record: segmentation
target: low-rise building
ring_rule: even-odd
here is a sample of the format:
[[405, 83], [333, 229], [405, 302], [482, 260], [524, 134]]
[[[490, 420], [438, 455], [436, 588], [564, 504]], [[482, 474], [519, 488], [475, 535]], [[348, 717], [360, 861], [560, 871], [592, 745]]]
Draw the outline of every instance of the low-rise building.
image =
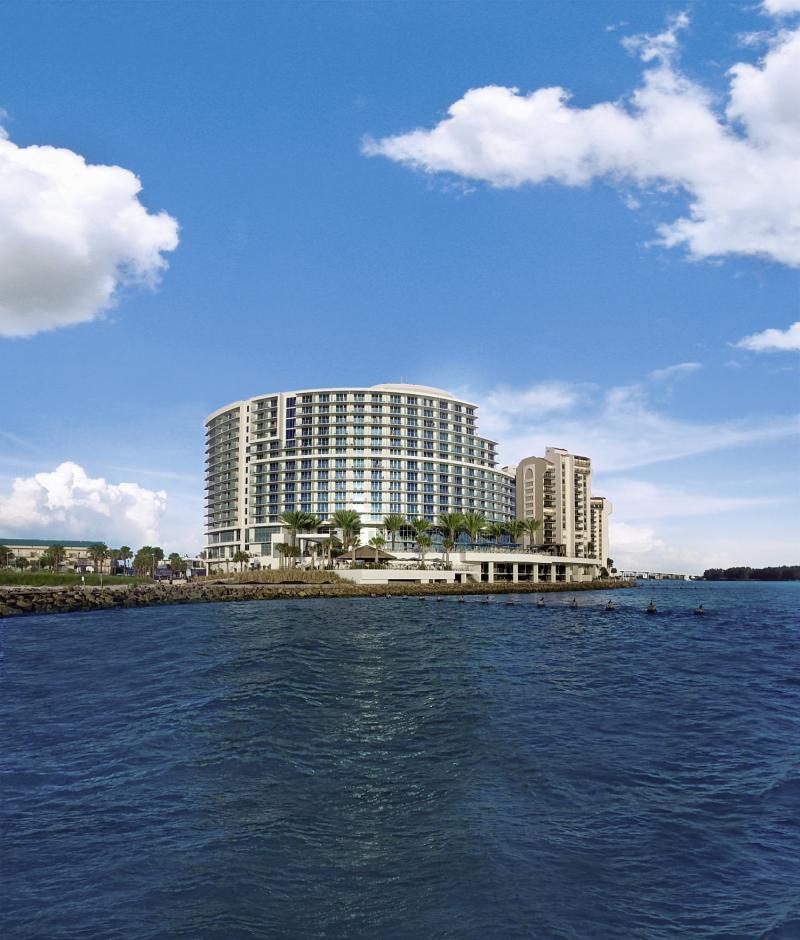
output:
[[[12, 567], [16, 565], [19, 559], [24, 559], [27, 565], [35, 565], [39, 560], [52, 546], [57, 545], [62, 546], [64, 552], [63, 559], [59, 567], [63, 571], [83, 571], [92, 572], [95, 566], [87, 551], [92, 545], [97, 544], [99, 540], [88, 541], [64, 539], [55, 539], [51, 540], [35, 539], [4, 538], [0, 537], [0, 546], [5, 546], [9, 551], [9, 557], [5, 565]], [[0, 559], [1, 565], [4, 559]]]

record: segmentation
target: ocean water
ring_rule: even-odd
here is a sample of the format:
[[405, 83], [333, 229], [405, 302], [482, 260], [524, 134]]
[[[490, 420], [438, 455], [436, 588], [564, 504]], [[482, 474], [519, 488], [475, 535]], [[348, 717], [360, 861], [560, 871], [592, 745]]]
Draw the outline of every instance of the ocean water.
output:
[[[424, 938], [800, 938], [800, 584], [669, 584], [612, 592], [621, 609], [609, 614], [602, 609], [610, 593], [581, 593], [577, 611], [566, 607], [570, 595], [547, 595], [544, 610], [529, 596], [491, 603], [400, 599], [345, 599], [182, 606], [0, 621], [0, 935], [4, 938]], [[643, 612], [652, 596], [661, 611], [654, 617]], [[694, 618], [690, 610], [702, 601], [709, 614]]]

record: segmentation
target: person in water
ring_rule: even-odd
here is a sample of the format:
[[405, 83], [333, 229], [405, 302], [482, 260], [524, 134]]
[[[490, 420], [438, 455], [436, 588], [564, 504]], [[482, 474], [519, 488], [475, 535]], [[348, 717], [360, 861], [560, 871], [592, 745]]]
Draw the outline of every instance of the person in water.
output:
[[648, 613], [653, 614], [657, 613], [657, 609], [653, 601], [651, 600], [646, 609], [647, 614]]
[[572, 608], [577, 608], [578, 606], [577, 599], [573, 597], [571, 601], [569, 606]]
[[699, 615], [704, 615], [705, 612], [703, 604], [701, 604], [694, 610], [694, 614]]
[[539, 607], [543, 607], [545, 606], [545, 602], [543, 597], [542, 598], [541, 596], [537, 602], [537, 606]]
[[606, 605], [606, 610], [611, 611], [615, 610], [616, 609], [616, 605], [614, 604], [613, 600], [609, 600]]

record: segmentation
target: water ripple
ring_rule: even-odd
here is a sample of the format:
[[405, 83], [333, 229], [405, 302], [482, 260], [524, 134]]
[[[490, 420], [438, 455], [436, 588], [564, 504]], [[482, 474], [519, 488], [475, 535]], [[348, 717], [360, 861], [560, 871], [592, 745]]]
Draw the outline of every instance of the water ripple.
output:
[[[671, 585], [615, 594], [619, 610], [605, 613], [606, 594], [581, 595], [578, 611], [556, 594], [539, 610], [531, 597], [504, 603], [413, 603], [399, 598], [227, 604], [28, 618], [3, 622], [0, 702], [3, 853], [0, 922], [3, 938], [117, 938], [404, 937], [693, 938], [800, 938], [800, 642], [797, 585]], [[652, 595], [662, 613], [648, 618], [642, 610]], [[700, 619], [690, 613], [701, 600], [710, 612]]]

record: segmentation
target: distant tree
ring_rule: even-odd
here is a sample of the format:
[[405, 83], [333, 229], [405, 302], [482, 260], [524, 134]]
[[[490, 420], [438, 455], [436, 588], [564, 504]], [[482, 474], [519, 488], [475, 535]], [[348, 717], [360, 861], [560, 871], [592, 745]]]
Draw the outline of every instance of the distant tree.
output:
[[9, 547], [5, 545], [0, 545], [0, 567], [8, 567], [10, 564], [10, 559], [13, 555], [13, 551]]
[[122, 545], [117, 552], [117, 557], [120, 562], [122, 562], [124, 568], [127, 569], [127, 562], [133, 558], [133, 554], [131, 548], [126, 545]]
[[518, 544], [527, 531], [527, 527], [525, 521], [521, 519], [515, 519], [505, 524], [505, 530], [510, 536], [513, 543]]
[[530, 518], [525, 520], [524, 521], [530, 549], [534, 546], [537, 533], [541, 525], [541, 519]]
[[143, 546], [136, 554], [133, 561], [133, 566], [135, 570], [141, 574], [149, 574], [152, 578], [155, 574], [155, 569], [159, 562], [164, 559], [164, 551], [159, 547], [155, 546]]
[[455, 542], [448, 535], [443, 538], [442, 544], [445, 555], [445, 560], [449, 565], [450, 559], [450, 553], [454, 550], [455, 546]]
[[298, 533], [302, 531], [306, 531], [314, 527], [315, 523], [319, 524], [317, 517], [313, 516], [309, 513], [300, 511], [286, 511], [279, 517], [282, 523], [289, 533], [290, 539], [290, 545], [296, 546]]
[[61, 566], [65, 558], [66, 553], [63, 545], [59, 543], [55, 543], [47, 549], [50, 561], [50, 565], [54, 572], [57, 572]]
[[755, 569], [748, 566], [736, 566], [724, 569], [718, 568], [706, 569], [703, 575], [705, 580], [732, 580], [739, 581], [746, 580], [769, 581], [795, 581], [800, 580], [800, 565], [785, 565]]
[[103, 570], [103, 564], [108, 555], [108, 548], [106, 544], [102, 542], [97, 542], [89, 545], [87, 551], [94, 565], [96, 571], [102, 574]]
[[377, 535], [369, 540], [369, 545], [375, 549], [375, 564], [378, 565], [379, 561], [379, 552], [386, 546], [386, 539], [381, 535]]
[[461, 532], [465, 530], [464, 517], [462, 513], [456, 512], [439, 514], [438, 523], [446, 535], [445, 541], [452, 546], [448, 548], [443, 544], [449, 560], [449, 553], [454, 547]]
[[186, 570], [186, 561], [176, 552], [172, 552], [169, 556], [167, 562], [170, 569], [174, 575], [184, 575]]
[[244, 565], [249, 559], [249, 555], [246, 551], [238, 550], [234, 554], [232, 560], [234, 564], [238, 564], [240, 571], [243, 571]]
[[506, 528], [503, 524], [495, 522], [485, 525], [485, 536], [494, 540], [495, 545], [499, 545], [499, 540], [505, 532]]
[[423, 533], [417, 535], [416, 539], [420, 560], [420, 566], [423, 570], [425, 567], [425, 555], [427, 551], [431, 546], [432, 540], [430, 536]]
[[391, 550], [395, 550], [396, 537], [399, 531], [406, 522], [405, 517], [399, 514], [391, 514], [384, 517], [383, 522], [383, 527], [391, 540]]
[[477, 512], [472, 511], [464, 513], [464, 530], [468, 533], [473, 544], [477, 543], [479, 537], [486, 527], [486, 520], [484, 516]]
[[341, 529], [343, 534], [343, 547], [345, 551], [352, 549], [353, 554], [352, 561], [355, 562], [355, 550], [358, 541], [356, 537], [361, 528], [361, 522], [360, 515], [355, 510], [339, 510], [332, 515], [331, 522], [336, 529]]
[[18, 556], [15, 561], [15, 566], [23, 571], [30, 564], [27, 558], [23, 556]]

